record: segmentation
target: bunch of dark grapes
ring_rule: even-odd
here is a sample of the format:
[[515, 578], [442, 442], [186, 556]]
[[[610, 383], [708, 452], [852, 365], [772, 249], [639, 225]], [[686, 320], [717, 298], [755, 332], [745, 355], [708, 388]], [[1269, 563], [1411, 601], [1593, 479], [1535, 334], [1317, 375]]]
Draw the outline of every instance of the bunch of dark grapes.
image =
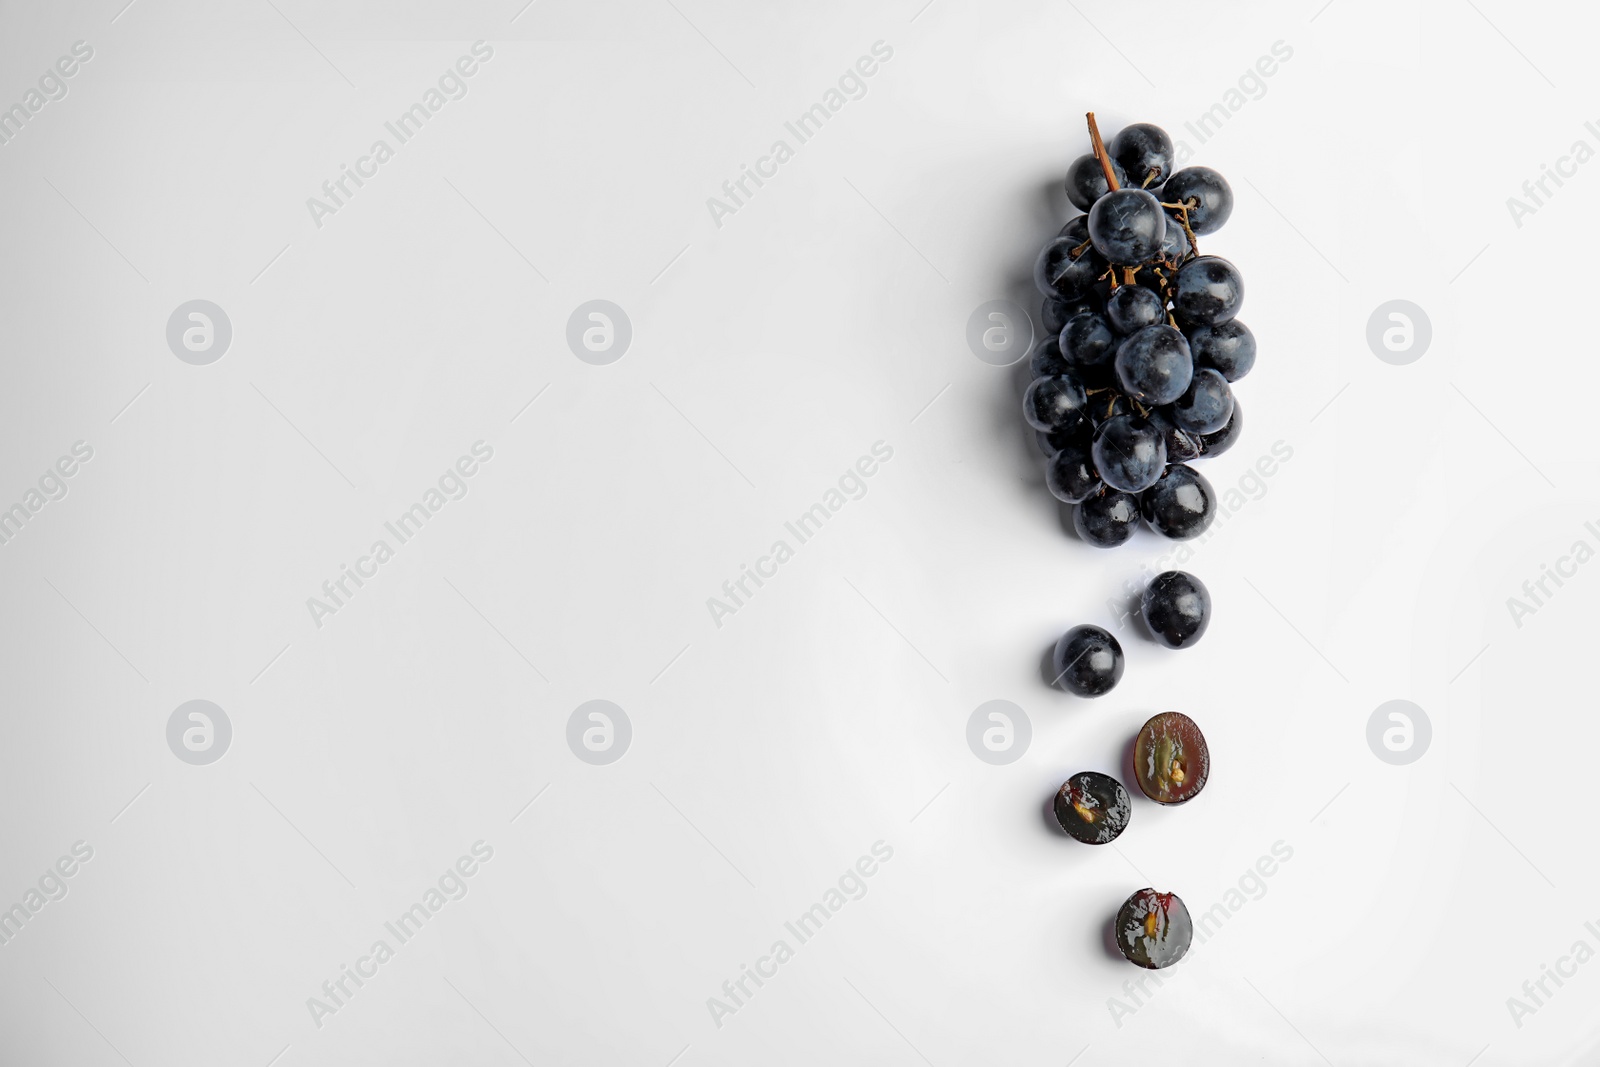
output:
[[1034, 267], [1034, 281], [1045, 298], [1042, 313], [1047, 335], [1031, 355], [1032, 381], [1024, 396], [1024, 415], [1048, 460], [1046, 484], [1054, 496], [1073, 505], [1074, 527], [1086, 543], [1111, 548], [1129, 540], [1142, 517], [1156, 532], [1176, 540], [1197, 536], [1210, 525], [1217, 507], [1216, 493], [1190, 462], [1228, 450], [1241, 432], [1241, 415], [1232, 387], [1255, 363], [1256, 339], [1237, 316], [1243, 297], [1242, 277], [1231, 262], [1199, 251], [1198, 238], [1220, 229], [1233, 210], [1233, 191], [1220, 173], [1201, 165], [1174, 171], [1174, 144], [1164, 130], [1149, 124], [1131, 124], [1105, 145], [1091, 112], [1087, 121], [1093, 151], [1072, 163], [1065, 182], [1070, 201], [1086, 213], [1071, 219], [1044, 247]]

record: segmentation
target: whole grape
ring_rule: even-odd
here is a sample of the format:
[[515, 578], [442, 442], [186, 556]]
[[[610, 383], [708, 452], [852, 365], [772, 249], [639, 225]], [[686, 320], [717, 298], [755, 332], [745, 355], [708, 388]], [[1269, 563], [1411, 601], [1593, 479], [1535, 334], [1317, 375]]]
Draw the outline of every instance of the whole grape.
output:
[[1242, 430], [1242, 413], [1240, 405], [1236, 398], [1232, 414], [1226, 425], [1220, 431], [1200, 436], [1201, 456], [1208, 457], [1219, 455], [1227, 451], [1237, 440]]
[[1221, 228], [1231, 215], [1234, 200], [1231, 188], [1221, 174], [1209, 167], [1195, 166], [1178, 171], [1168, 179], [1162, 191], [1161, 201], [1168, 204], [1181, 204], [1187, 207], [1190, 227], [1197, 235], [1208, 234]]
[[1214, 433], [1222, 429], [1233, 415], [1234, 399], [1227, 381], [1219, 371], [1211, 368], [1201, 368], [1195, 371], [1188, 389], [1172, 406], [1173, 420], [1183, 429], [1196, 434]]
[[1156, 291], [1141, 285], [1123, 285], [1109, 295], [1106, 304], [1105, 315], [1112, 328], [1119, 334], [1130, 335], [1147, 326], [1165, 322], [1165, 303]]
[[1078, 422], [1064, 429], [1050, 432], [1035, 431], [1035, 436], [1042, 453], [1048, 458], [1067, 448], [1078, 447], [1087, 451], [1092, 445], [1093, 426], [1086, 422]]
[[1053, 656], [1056, 683], [1079, 696], [1098, 697], [1110, 691], [1121, 678], [1125, 666], [1123, 652], [1117, 639], [1103, 628], [1091, 625], [1078, 625], [1067, 631], [1058, 641]]
[[1193, 362], [1188, 343], [1180, 331], [1170, 325], [1158, 324], [1145, 327], [1122, 342], [1116, 352], [1115, 367], [1119, 382], [1130, 397], [1147, 405], [1162, 405], [1174, 402], [1188, 389], [1193, 373]]
[[1035, 379], [1028, 387], [1023, 398], [1024, 419], [1036, 430], [1048, 432], [1071, 428], [1087, 418], [1087, 397], [1081, 384], [1071, 375], [1058, 375]]
[[1160, 188], [1171, 173], [1175, 155], [1173, 142], [1166, 132], [1159, 127], [1146, 123], [1136, 123], [1124, 128], [1112, 140], [1109, 146], [1109, 155], [1127, 176], [1127, 183], [1139, 188]]
[[1173, 304], [1176, 317], [1186, 326], [1217, 325], [1230, 320], [1238, 313], [1244, 294], [1242, 278], [1237, 269], [1227, 260], [1214, 256], [1199, 256], [1188, 261], [1178, 270], [1174, 286]]
[[1211, 598], [1205, 585], [1197, 578], [1186, 572], [1173, 570], [1161, 573], [1149, 583], [1141, 598], [1141, 614], [1152, 634], [1162, 644], [1175, 650], [1190, 647], [1202, 637], [1209, 625], [1211, 610]]
[[[1086, 154], [1075, 160], [1068, 169], [1065, 186], [1069, 200], [1081, 211], [1087, 212], [1099, 198], [1109, 191], [1102, 167], [1093, 154]], [[1127, 178], [1121, 167], [1114, 162], [1112, 166], [1119, 185], [1126, 184]]]
[[1156, 484], [1167, 463], [1165, 444], [1159, 432], [1145, 419], [1134, 414], [1116, 415], [1103, 422], [1095, 432], [1092, 449], [1093, 462], [1103, 481], [1112, 488], [1131, 493], [1138, 493]]
[[1141, 517], [1137, 495], [1103, 487], [1073, 508], [1073, 523], [1075, 531], [1085, 543], [1098, 548], [1117, 547], [1130, 539], [1138, 527]]
[[1030, 354], [1030, 376], [1035, 379], [1070, 374], [1072, 370], [1064, 360], [1059, 345], [1058, 337], [1048, 336], [1037, 342]]
[[1067, 237], [1056, 237], [1043, 247], [1034, 265], [1034, 278], [1036, 286], [1043, 295], [1071, 302], [1080, 300], [1092, 291], [1098, 278], [1106, 271], [1108, 264], [1093, 247], [1083, 250], [1077, 257], [1072, 254], [1082, 243]]
[[1081, 214], [1069, 220], [1059, 231], [1059, 236], [1075, 238], [1079, 244], [1088, 240], [1087, 219], [1087, 214]]
[[1167, 217], [1158, 200], [1150, 193], [1139, 189], [1120, 189], [1108, 193], [1095, 202], [1089, 213], [1089, 234], [1094, 248], [1109, 263], [1130, 266], [1141, 265], [1160, 253], [1165, 236]]
[[[1202, 455], [1199, 436], [1180, 428], [1173, 418], [1170, 405], [1151, 409], [1147, 417], [1152, 426], [1160, 433], [1166, 446], [1168, 463], [1187, 462]], [[1096, 398], [1090, 397], [1091, 416], [1094, 412]]]
[[1158, 533], [1171, 539], [1184, 540], [1198, 536], [1207, 529], [1215, 517], [1217, 504], [1216, 495], [1209, 482], [1191, 467], [1179, 463], [1170, 465], [1156, 482], [1140, 494], [1141, 511], [1146, 522]]
[[1070, 319], [1062, 329], [1058, 339], [1061, 355], [1068, 366], [1085, 370], [1109, 366], [1115, 358], [1118, 340], [1105, 318], [1097, 312], [1082, 312]]
[[1210, 367], [1218, 370], [1230, 384], [1245, 376], [1253, 367], [1256, 356], [1256, 341], [1250, 328], [1235, 318], [1214, 326], [1203, 325], [1192, 328], [1188, 333], [1192, 353], [1197, 367]]
[[1053, 496], [1066, 503], [1078, 504], [1101, 488], [1101, 482], [1093, 463], [1090, 446], [1085, 442], [1080, 440], [1067, 443], [1050, 457], [1046, 472], [1046, 486]]

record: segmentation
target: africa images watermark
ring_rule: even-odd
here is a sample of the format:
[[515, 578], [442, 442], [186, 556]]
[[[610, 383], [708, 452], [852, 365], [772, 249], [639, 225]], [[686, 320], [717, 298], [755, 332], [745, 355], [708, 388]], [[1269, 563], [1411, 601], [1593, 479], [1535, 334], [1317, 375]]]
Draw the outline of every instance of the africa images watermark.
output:
[[834, 115], [840, 112], [848, 101], [862, 99], [868, 92], [867, 80], [894, 56], [894, 48], [881, 39], [871, 45], [870, 54], [861, 56], [839, 76], [836, 87], [828, 87], [820, 100], [784, 126], [795, 142], [793, 146], [784, 138], [775, 139], [766, 154], [757, 158], [753, 166], [741, 164], [739, 175], [724, 182], [721, 189], [724, 198], [710, 197], [705, 204], [717, 229], [722, 227], [724, 217], [734, 215], [769, 181], [778, 175], [780, 167], [795, 157], [797, 148], [812, 139]]
[[324, 217], [337, 214], [369, 180], [378, 175], [380, 166], [394, 158], [397, 148], [409, 142], [449, 101], [463, 99], [468, 93], [468, 81], [494, 54], [493, 46], [480, 39], [470, 46], [470, 55], [461, 56], [421, 95], [421, 99], [383, 125], [396, 142], [393, 146], [384, 138], [375, 139], [366, 154], [357, 158], [353, 166], [341, 163], [339, 175], [322, 183], [322, 197], [312, 196], [305, 202], [316, 229], [322, 228]]
[[[1556, 558], [1554, 566], [1542, 562], [1540, 575], [1523, 581], [1521, 591], [1526, 600], [1513, 596], [1507, 598], [1506, 605], [1516, 629], [1522, 629], [1524, 617], [1536, 614], [1565, 585], [1565, 581], [1577, 576], [1579, 568], [1595, 557], [1597, 551], [1587, 538], [1580, 537], [1573, 542], [1567, 553]], [[1600, 527], [1594, 520], [1584, 523], [1584, 532], [1600, 544]]]
[[322, 629], [324, 617], [337, 614], [369, 580], [377, 576], [380, 567], [396, 556], [396, 547], [406, 544], [450, 501], [463, 499], [469, 493], [469, 481], [494, 455], [493, 447], [480, 439], [471, 446], [469, 455], [462, 455], [422, 494], [421, 499], [383, 526], [396, 543], [392, 546], [386, 538], [375, 539], [365, 555], [357, 557], [353, 566], [341, 563], [339, 576], [323, 581], [321, 597], [312, 595], [305, 602], [316, 629]]
[[[1202, 145], [1213, 138], [1232, 117], [1245, 108], [1248, 103], [1262, 99], [1268, 91], [1268, 81], [1295, 55], [1292, 47], [1281, 39], [1270, 45], [1269, 54], [1261, 55], [1252, 67], [1247, 68], [1238, 78], [1236, 86], [1226, 90], [1218, 101], [1192, 121], [1185, 121], [1182, 126]], [[1193, 154], [1193, 149], [1181, 139], [1175, 143], [1175, 167], [1182, 167]]]
[[[1597, 150], [1585, 139], [1580, 137], [1573, 142], [1567, 153], [1557, 158], [1554, 165], [1542, 162], [1539, 175], [1523, 182], [1521, 189], [1524, 199], [1515, 196], [1507, 197], [1506, 206], [1515, 227], [1519, 229], [1524, 225], [1524, 219], [1537, 213], [1565, 184], [1564, 179], [1572, 179], [1578, 174], [1578, 168], [1594, 158]], [[1584, 123], [1584, 131], [1600, 143], [1600, 125], [1591, 120]], [[1553, 182], [1555, 189], [1549, 188]]]
[[723, 581], [722, 592], [726, 600], [715, 595], [707, 598], [706, 606], [717, 629], [724, 625], [723, 618], [737, 613], [771, 579], [777, 575], [779, 567], [794, 557], [797, 547], [810, 541], [823, 526], [849, 502], [863, 498], [868, 492], [868, 481], [894, 454], [893, 448], [881, 439], [872, 444], [869, 455], [863, 455], [837, 479], [837, 486], [826, 490], [821, 499], [792, 521], [784, 523], [785, 530], [794, 538], [795, 546], [783, 538], [776, 539], [766, 554], [756, 558], [754, 567], [741, 563], [741, 571], [735, 578]]
[[1107, 603], [1119, 629], [1127, 625], [1132, 616], [1128, 604], [1140, 594], [1157, 575], [1169, 569], [1186, 566], [1199, 548], [1211, 540], [1222, 526], [1250, 503], [1261, 500], [1270, 490], [1269, 483], [1294, 456], [1293, 447], [1281, 439], [1272, 444], [1268, 452], [1261, 455], [1236, 481], [1218, 492], [1216, 517], [1208, 528], [1198, 537], [1180, 543], [1173, 549], [1144, 564], [1138, 578], [1126, 578], [1122, 584], [1123, 599], [1111, 598]]
[[[1522, 997], [1512, 996], [1507, 998], [1506, 1005], [1512, 1021], [1518, 1030], [1524, 1026], [1524, 1017], [1537, 1014], [1569, 980], [1577, 976], [1578, 968], [1595, 958], [1596, 950], [1585, 937], [1579, 937], [1572, 945], [1567, 953], [1557, 958], [1553, 967], [1541, 962], [1539, 975], [1535, 978], [1524, 981], [1521, 988]], [[1600, 943], [1600, 924], [1588, 920], [1583, 927], [1585, 933]]]
[[[1201, 946], [1205, 944], [1251, 902], [1264, 898], [1268, 891], [1268, 882], [1294, 855], [1294, 848], [1281, 839], [1272, 844], [1268, 854], [1263, 854], [1239, 876], [1235, 886], [1229, 888], [1220, 900], [1203, 913], [1197, 913], [1195, 920], [1195, 935]], [[1168, 980], [1153, 972], [1123, 981], [1123, 989], [1126, 999], [1114, 996], [1107, 998], [1107, 1008], [1116, 1027], [1120, 1029], [1125, 1018], [1132, 1016], [1149, 1004], [1154, 995], [1148, 986], [1152, 982], [1158, 991]]]
[[66, 498], [69, 491], [68, 479], [74, 476], [82, 465], [94, 457], [94, 450], [87, 442], [80, 440], [71, 445], [70, 454], [59, 457], [38, 479], [37, 488], [31, 487], [24, 492], [18, 502], [0, 511], [0, 545], [9, 544], [22, 530], [48, 503]]
[[70, 54], [61, 56], [37, 79], [37, 88], [28, 88], [19, 102], [0, 112], [0, 147], [7, 145], [22, 132], [24, 126], [43, 110], [48, 103], [65, 99], [69, 90], [67, 81], [79, 72], [80, 64], [88, 62], [95, 55], [93, 47], [80, 39], [71, 46]]
[[66, 898], [69, 890], [67, 879], [72, 878], [94, 855], [94, 848], [81, 839], [73, 843], [69, 855], [63, 855], [44, 871], [37, 881], [37, 887], [30, 887], [23, 895], [21, 901], [0, 912], [0, 945], [8, 945], [47, 904]]
[[481, 838], [470, 846], [470, 854], [461, 856], [438, 877], [436, 885], [429, 885], [419, 900], [393, 920], [383, 923], [389, 937], [376, 939], [365, 954], [357, 958], [352, 966], [341, 963], [338, 974], [321, 985], [321, 996], [314, 995], [306, 999], [306, 1005], [316, 1029], [321, 1029], [327, 1016], [336, 1015], [371, 980], [378, 975], [380, 966], [394, 958], [398, 948], [409, 942], [447, 903], [463, 899], [469, 892], [469, 881], [494, 855], [494, 848]]
[[894, 855], [894, 849], [881, 838], [870, 846], [870, 855], [862, 855], [838, 878], [837, 883], [824, 891], [819, 902], [814, 903], [794, 920], [784, 923], [784, 929], [795, 939], [795, 947], [783, 938], [775, 940], [766, 954], [756, 958], [753, 969], [741, 963], [737, 977], [722, 983], [722, 997], [708, 997], [706, 1003], [712, 1021], [718, 1030], [723, 1027], [725, 1017], [735, 1015], [771, 979], [777, 976], [780, 966], [795, 957], [797, 946], [807, 944], [829, 920], [850, 902], [862, 899], [868, 892], [868, 882]]

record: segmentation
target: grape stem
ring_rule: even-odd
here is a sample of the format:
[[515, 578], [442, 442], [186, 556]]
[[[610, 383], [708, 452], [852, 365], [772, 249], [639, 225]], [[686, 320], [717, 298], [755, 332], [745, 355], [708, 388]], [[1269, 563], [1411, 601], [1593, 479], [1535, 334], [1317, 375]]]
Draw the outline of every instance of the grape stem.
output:
[[1188, 214], [1191, 206], [1198, 206], [1198, 200], [1192, 198], [1181, 203], [1173, 204], [1162, 203], [1161, 207], [1177, 210], [1184, 230], [1189, 241], [1192, 254], [1198, 257], [1199, 253], [1196, 235], [1190, 225]]
[[1113, 191], [1119, 189], [1120, 185], [1117, 179], [1103, 141], [1093, 112], [1088, 112], [1086, 117], [1094, 155], [1101, 167], [1108, 184], [1108, 190]]

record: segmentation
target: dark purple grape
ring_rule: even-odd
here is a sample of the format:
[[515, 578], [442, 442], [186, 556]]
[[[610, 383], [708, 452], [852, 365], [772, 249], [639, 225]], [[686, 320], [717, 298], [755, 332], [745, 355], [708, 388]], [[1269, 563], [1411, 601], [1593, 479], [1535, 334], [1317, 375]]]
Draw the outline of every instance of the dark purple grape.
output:
[[1234, 200], [1231, 188], [1221, 174], [1209, 167], [1195, 166], [1178, 171], [1167, 180], [1160, 198], [1166, 204], [1184, 204], [1188, 209], [1188, 219], [1192, 230], [1198, 235], [1211, 233], [1221, 228], [1231, 215]]
[[1119, 334], [1130, 335], [1148, 326], [1164, 323], [1166, 311], [1165, 303], [1157, 291], [1142, 284], [1121, 286], [1111, 294], [1106, 303], [1105, 316], [1111, 327]]
[[1233, 412], [1234, 398], [1227, 381], [1219, 371], [1211, 368], [1201, 368], [1195, 371], [1187, 391], [1172, 405], [1172, 417], [1181, 428], [1195, 434], [1214, 433], [1224, 428]]
[[1184, 903], [1176, 894], [1158, 892], [1147, 887], [1132, 894], [1120, 908], [1115, 923], [1117, 945], [1129, 962], [1148, 969], [1162, 969], [1178, 962], [1188, 952], [1193, 936], [1192, 920]]
[[[1080, 210], [1087, 212], [1100, 197], [1109, 190], [1101, 165], [1092, 154], [1086, 154], [1075, 160], [1068, 169], [1065, 186], [1069, 200]], [[1113, 162], [1113, 169], [1119, 185], [1126, 184], [1126, 174]]]
[[[1166, 446], [1168, 463], [1187, 462], [1200, 456], [1201, 450], [1199, 437], [1180, 428], [1174, 420], [1169, 406], [1150, 409], [1147, 419], [1162, 436]], [[1097, 397], [1090, 397], [1091, 418], [1095, 412]]]
[[1078, 447], [1088, 450], [1092, 445], [1092, 426], [1086, 422], [1080, 422], [1065, 429], [1049, 432], [1035, 431], [1036, 440], [1042, 453], [1048, 458], [1068, 447]]
[[1101, 424], [1115, 417], [1134, 414], [1134, 407], [1129, 398], [1118, 390], [1114, 382], [1107, 386], [1096, 390], [1095, 394], [1088, 397], [1089, 401], [1088, 411], [1092, 425], [1097, 428]]
[[1162, 405], [1172, 403], [1181, 397], [1189, 386], [1193, 372], [1193, 361], [1187, 341], [1178, 329], [1163, 323], [1145, 327], [1122, 342], [1115, 357], [1115, 367], [1119, 382], [1131, 398], [1147, 405]]
[[1045, 245], [1035, 263], [1034, 278], [1038, 290], [1044, 295], [1070, 302], [1080, 300], [1092, 291], [1098, 278], [1106, 272], [1108, 264], [1091, 245], [1075, 257], [1072, 253], [1083, 244], [1067, 237], [1056, 237]]
[[1046, 334], [1053, 335], [1059, 334], [1062, 328], [1073, 316], [1086, 311], [1100, 311], [1101, 305], [1092, 293], [1082, 298], [1070, 301], [1047, 297], [1043, 300], [1041, 307], [1041, 316]]
[[1122, 833], [1131, 816], [1131, 800], [1126, 790], [1114, 777], [1097, 772], [1080, 772], [1067, 780], [1060, 788], [1054, 800], [1055, 814], [1064, 831], [1082, 843], [1096, 845], [1109, 843]]
[[1110, 548], [1119, 546], [1131, 538], [1140, 523], [1139, 499], [1134, 495], [1104, 487], [1073, 508], [1073, 523], [1075, 531], [1085, 543], [1098, 548]]
[[1244, 289], [1241, 275], [1229, 261], [1215, 256], [1200, 256], [1187, 261], [1177, 272], [1173, 296], [1174, 312], [1179, 321], [1186, 326], [1215, 325], [1231, 320], [1238, 312], [1243, 299]]
[[1075, 238], [1080, 244], [1088, 239], [1087, 214], [1076, 216], [1063, 225], [1058, 236]]
[[1231, 383], [1245, 376], [1253, 367], [1256, 356], [1256, 341], [1250, 328], [1236, 318], [1214, 326], [1200, 325], [1187, 332], [1196, 367], [1210, 367], [1216, 369]]
[[1081, 437], [1063, 442], [1064, 446], [1051, 456], [1046, 471], [1046, 486], [1053, 496], [1066, 503], [1078, 504], [1101, 488], [1102, 484], [1092, 462], [1092, 446]]
[[1057, 375], [1035, 379], [1024, 393], [1023, 406], [1025, 421], [1036, 430], [1048, 432], [1071, 428], [1087, 419], [1087, 397], [1081, 384], [1071, 375]]
[[1211, 434], [1200, 436], [1201, 457], [1211, 457], [1224, 453], [1236, 442], [1242, 430], [1242, 414], [1240, 406], [1236, 398], [1232, 414], [1226, 426], [1221, 430]]
[[1190, 647], [1201, 638], [1209, 625], [1211, 610], [1211, 598], [1205, 585], [1197, 577], [1182, 571], [1165, 571], [1150, 581], [1141, 598], [1141, 613], [1146, 624], [1155, 638], [1168, 648], [1179, 649]]
[[1036, 344], [1030, 355], [1030, 373], [1032, 378], [1048, 377], [1071, 373], [1071, 368], [1063, 359], [1058, 340], [1056, 336], [1047, 336]]
[[1058, 340], [1062, 358], [1067, 365], [1082, 370], [1110, 366], [1116, 355], [1118, 339], [1103, 315], [1091, 311], [1081, 312], [1068, 320], [1060, 332]]
[[1144, 418], [1134, 415], [1118, 415], [1107, 420], [1096, 429], [1092, 451], [1095, 466], [1103, 481], [1112, 488], [1131, 493], [1139, 493], [1156, 484], [1166, 466], [1165, 444], [1159, 432]]
[[1184, 803], [1202, 791], [1209, 775], [1209, 750], [1203, 734], [1193, 720], [1179, 712], [1164, 712], [1149, 719], [1140, 730], [1135, 741], [1135, 767], [1138, 784], [1145, 795], [1158, 803], [1172, 805]]
[[1179, 263], [1192, 254], [1194, 249], [1180, 221], [1175, 218], [1169, 218], [1162, 247], [1162, 256]]
[[1208, 528], [1216, 515], [1217, 497], [1209, 482], [1200, 474], [1186, 464], [1176, 463], [1169, 466], [1156, 482], [1140, 494], [1141, 511], [1145, 520], [1158, 534], [1175, 540], [1185, 540], [1198, 536]]
[[1067, 631], [1057, 643], [1052, 660], [1056, 684], [1077, 695], [1085, 697], [1098, 697], [1110, 691], [1122, 677], [1125, 664], [1122, 650], [1115, 637], [1101, 627], [1090, 625], [1079, 625]]
[[1120, 189], [1108, 193], [1095, 202], [1089, 213], [1089, 231], [1093, 246], [1108, 263], [1131, 266], [1141, 265], [1160, 253], [1165, 235], [1167, 217], [1154, 195], [1141, 189]]
[[1159, 189], [1171, 173], [1175, 155], [1173, 142], [1164, 130], [1149, 123], [1137, 123], [1124, 128], [1113, 138], [1108, 147], [1110, 157], [1128, 177], [1126, 184], [1139, 188]]

